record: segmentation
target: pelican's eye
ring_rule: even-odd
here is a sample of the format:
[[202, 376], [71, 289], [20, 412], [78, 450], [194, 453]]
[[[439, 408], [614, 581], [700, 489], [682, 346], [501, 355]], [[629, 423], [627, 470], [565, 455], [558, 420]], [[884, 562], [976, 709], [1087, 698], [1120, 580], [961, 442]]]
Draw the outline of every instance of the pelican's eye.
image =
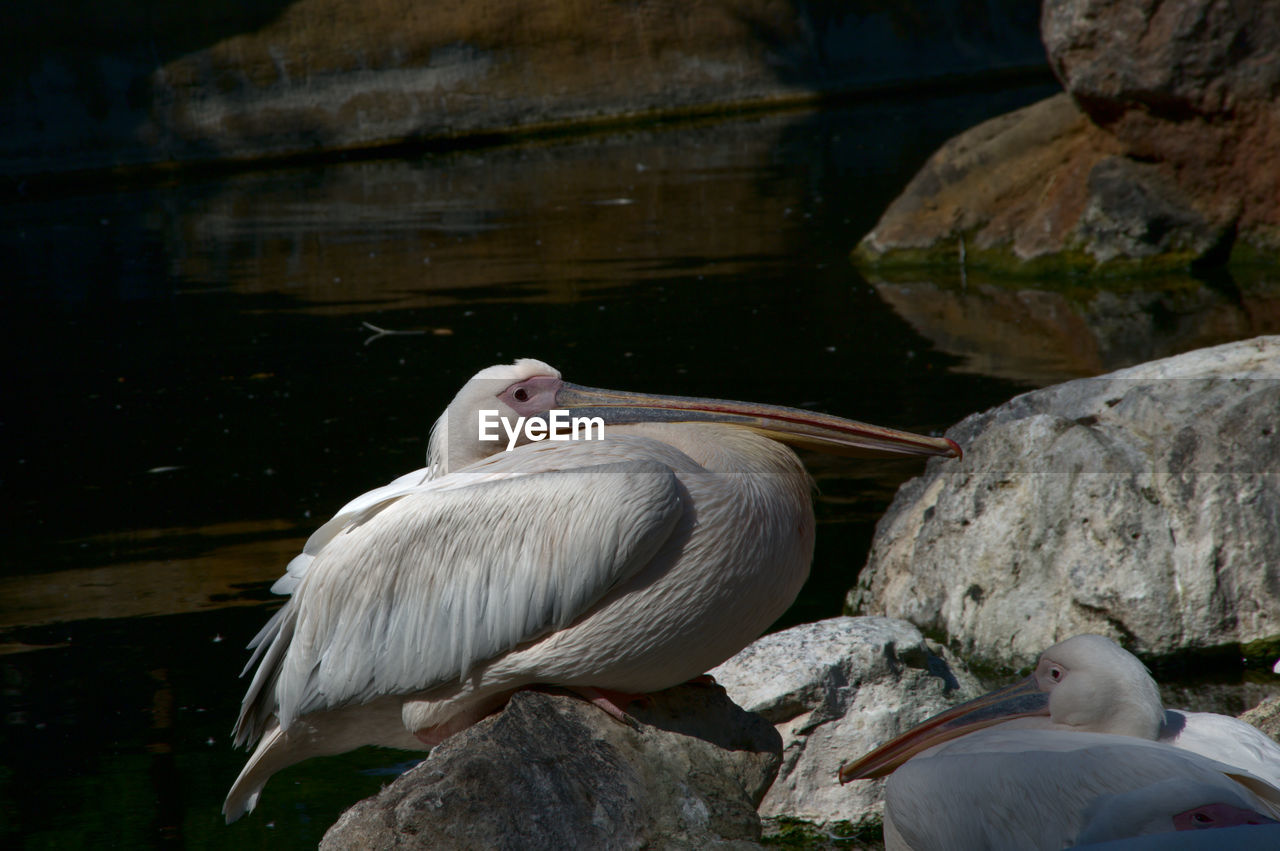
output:
[[1049, 669], [1049, 678], [1055, 682], [1060, 682], [1064, 675], [1063, 669], [1056, 666], [1054, 666]]
[[559, 391], [562, 385], [561, 379], [551, 376], [534, 376], [507, 386], [496, 398], [523, 416], [541, 415], [554, 406]]

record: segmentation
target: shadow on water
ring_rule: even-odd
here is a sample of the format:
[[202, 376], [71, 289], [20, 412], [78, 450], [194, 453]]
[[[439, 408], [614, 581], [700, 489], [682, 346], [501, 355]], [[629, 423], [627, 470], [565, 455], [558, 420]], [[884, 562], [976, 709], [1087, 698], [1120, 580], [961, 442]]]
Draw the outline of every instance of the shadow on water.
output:
[[[928, 153], [951, 132], [1044, 94], [1025, 89], [677, 126], [418, 159], [300, 168], [0, 207], [0, 243], [12, 280], [1, 296], [7, 406], [1, 424], [5, 548], [0, 558], [0, 661], [4, 681], [0, 829], [31, 847], [313, 846], [342, 809], [386, 782], [377, 772], [403, 757], [372, 751], [306, 763], [273, 778], [258, 812], [227, 829], [217, 811], [244, 758], [226, 740], [239, 703], [244, 646], [271, 610], [267, 587], [315, 525], [350, 497], [421, 464], [430, 422], [475, 369], [519, 356], [540, 356], [581, 384], [767, 401], [821, 409], [908, 429], [937, 431], [1054, 374], [1016, 345], [999, 352], [994, 369], [972, 354], [980, 342], [957, 343], [920, 316], [959, 297], [925, 289], [918, 299], [863, 280], [848, 263], [848, 250]], [[819, 543], [811, 583], [781, 625], [836, 615], [864, 559], [874, 522], [913, 464], [859, 464], [818, 456], [807, 459], [819, 485]], [[373, 339], [362, 323], [420, 334]]]

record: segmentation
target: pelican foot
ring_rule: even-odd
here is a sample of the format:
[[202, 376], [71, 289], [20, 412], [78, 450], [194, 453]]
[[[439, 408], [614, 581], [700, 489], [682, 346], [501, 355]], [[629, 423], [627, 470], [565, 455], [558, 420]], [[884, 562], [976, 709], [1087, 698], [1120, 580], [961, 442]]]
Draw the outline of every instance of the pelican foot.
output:
[[616, 720], [634, 729], [640, 729], [640, 723], [622, 708], [632, 703], [647, 703], [652, 699], [646, 694], [628, 693], [588, 686], [554, 686], [558, 690], [564, 690], [576, 695], [597, 707]]
[[636, 729], [640, 727], [639, 721], [625, 711], [622, 707], [634, 702], [648, 703], [650, 699], [648, 695], [627, 693], [604, 689], [589, 687], [571, 687], [570, 690], [587, 700], [617, 720]]
[[429, 748], [434, 748], [453, 735], [471, 726], [479, 721], [503, 708], [513, 692], [507, 691], [492, 696], [453, 716], [443, 723], [417, 729], [412, 735]]

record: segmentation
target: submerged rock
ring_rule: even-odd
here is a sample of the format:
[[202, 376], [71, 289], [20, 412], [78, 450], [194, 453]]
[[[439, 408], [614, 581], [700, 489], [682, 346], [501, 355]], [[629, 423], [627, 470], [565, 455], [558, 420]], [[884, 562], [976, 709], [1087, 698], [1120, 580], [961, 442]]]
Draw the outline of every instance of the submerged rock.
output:
[[653, 695], [647, 704], [628, 708], [641, 725], [632, 730], [578, 697], [533, 691], [518, 691], [504, 710], [451, 738], [377, 795], [355, 805], [325, 834], [322, 849], [448, 848], [539, 849], [584, 848], [756, 848], [762, 832], [756, 808], [778, 769], [781, 746], [777, 733], [765, 721], [738, 708], [716, 687], [682, 686]]
[[952, 704], [977, 696], [981, 691], [976, 681], [942, 650], [932, 648], [916, 628], [901, 620], [873, 617], [841, 617], [795, 627], [763, 637], [711, 672], [735, 702], [775, 724], [784, 745], [782, 768], [759, 808], [766, 817], [791, 817], [817, 824], [847, 821], [856, 826], [878, 823], [882, 815], [884, 781], [856, 781], [842, 787], [836, 775], [840, 764], [864, 754]]
[[856, 257], [872, 265], [961, 263], [1036, 276], [1048, 270], [1117, 271], [1181, 268], [1280, 255], [1280, 0], [1245, 4], [1198, 0], [1173, 4], [1146, 0], [1049, 0], [1043, 5], [1041, 28], [1050, 62], [1068, 93], [984, 123], [951, 140], [936, 153], [858, 247]]
[[1263, 337], [1194, 352], [1022, 395], [995, 409], [969, 417], [947, 433], [966, 450], [961, 464], [930, 465], [923, 476], [904, 485], [878, 526], [868, 563], [847, 601], [852, 611], [904, 618], [930, 634], [943, 635], [966, 660], [1015, 667], [1032, 664], [1041, 648], [1083, 631], [1109, 635], [1142, 656], [1274, 640], [1280, 628], [1280, 337]]

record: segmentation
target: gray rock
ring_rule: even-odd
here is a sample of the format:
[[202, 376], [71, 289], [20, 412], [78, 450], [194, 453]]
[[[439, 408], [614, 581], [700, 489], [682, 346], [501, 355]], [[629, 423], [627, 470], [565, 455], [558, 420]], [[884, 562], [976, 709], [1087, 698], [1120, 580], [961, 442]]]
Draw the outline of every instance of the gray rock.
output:
[[1012, 666], [1030, 665], [1043, 648], [1079, 632], [1111, 635], [1139, 655], [1269, 640], [1280, 634], [1280, 337], [1262, 337], [1152, 362], [1097, 378], [1077, 380], [1020, 396], [999, 407], [966, 419], [948, 433], [967, 453], [961, 464], [930, 465], [923, 476], [903, 486], [878, 527], [869, 560], [847, 602], [853, 611], [902, 617], [931, 634], [945, 635], [965, 660]]
[[766, 721], [743, 711], [714, 687], [682, 686], [654, 695], [649, 702], [628, 709], [641, 725], [635, 730], [576, 697], [532, 691], [517, 692], [504, 710], [448, 740], [380, 793], [351, 807], [325, 835], [321, 849], [435, 848], [440, 849], [685, 848], [757, 849], [762, 827], [755, 810], [779, 766], [780, 741]]
[[840, 764], [862, 755], [947, 706], [978, 695], [982, 689], [941, 650], [932, 649], [918, 630], [904, 621], [874, 617], [842, 617], [799, 626], [763, 637], [711, 672], [735, 702], [775, 723], [784, 745], [782, 768], [760, 807], [762, 816], [788, 816], [819, 824], [846, 820], [857, 826], [879, 822], [883, 803], [883, 781], [855, 781], [842, 787], [836, 778]]
[[1280, 697], [1271, 697], [1239, 716], [1241, 720], [1254, 726], [1261, 730], [1276, 741], [1280, 741]]
[[1166, 254], [1184, 254], [1202, 258], [1223, 239], [1223, 228], [1211, 226], [1193, 207], [1184, 194], [1154, 165], [1112, 156], [1100, 160], [1091, 170], [1087, 181], [1088, 199], [1077, 227], [1084, 248], [1101, 264], [1118, 257], [1140, 258]]

